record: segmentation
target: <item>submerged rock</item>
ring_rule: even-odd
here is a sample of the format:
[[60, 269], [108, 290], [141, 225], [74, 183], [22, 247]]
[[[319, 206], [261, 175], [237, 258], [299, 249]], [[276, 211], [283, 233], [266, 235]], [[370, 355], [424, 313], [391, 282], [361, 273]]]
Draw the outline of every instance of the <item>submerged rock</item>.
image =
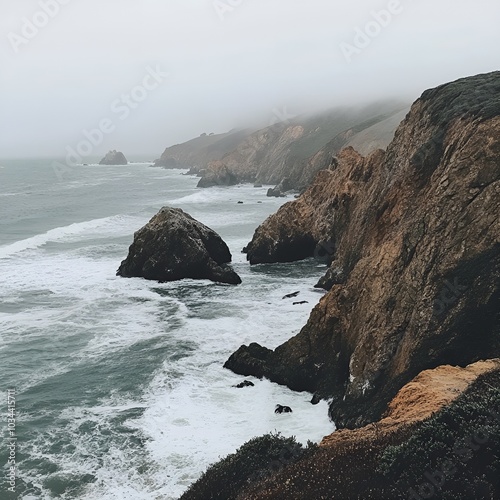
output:
[[277, 414], [287, 413], [291, 413], [293, 412], [291, 408], [288, 406], [277, 404], [275, 410], [273, 411]]
[[127, 159], [126, 158], [122, 152], [119, 152], [115, 150], [113, 150], [108, 152], [104, 158], [98, 163], [101, 165], [127, 165], [128, 163]]
[[165, 281], [174, 281], [188, 278], [195, 279], [208, 279], [212, 281], [230, 284], [241, 284], [241, 279], [228, 264], [232, 257], [228, 247], [218, 234], [178, 208], [164, 207], [152, 218], [148, 224], [134, 234], [134, 241], [130, 247], [128, 256], [121, 264], [116, 274], [123, 277], [141, 277], [152, 280]]
[[244, 380], [244, 381], [232, 387], [238, 388], [253, 387], [254, 385], [254, 383], [250, 381], [246, 380]]

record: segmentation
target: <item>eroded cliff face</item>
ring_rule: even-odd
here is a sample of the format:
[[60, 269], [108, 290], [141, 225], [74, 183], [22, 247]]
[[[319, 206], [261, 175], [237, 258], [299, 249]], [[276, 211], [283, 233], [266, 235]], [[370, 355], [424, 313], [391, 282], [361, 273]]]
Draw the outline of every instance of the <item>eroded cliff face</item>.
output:
[[328, 169], [320, 172], [311, 187], [297, 200], [285, 205], [259, 227], [247, 251], [251, 263], [297, 260], [326, 252], [330, 265], [322, 284], [328, 290], [299, 334], [273, 351], [254, 345], [240, 348], [225, 365], [238, 373], [257, 374], [299, 390], [308, 390], [333, 399], [330, 409], [331, 417], [339, 427], [356, 427], [378, 419], [396, 392], [420, 371], [444, 364], [463, 365], [482, 359], [500, 356], [500, 100], [500, 72], [463, 79], [426, 92], [413, 106], [386, 152], [377, 151], [364, 158], [351, 149], [344, 150]]
[[347, 144], [362, 140], [369, 151], [373, 151], [378, 146], [385, 147], [391, 140], [402, 116], [401, 109], [404, 105], [392, 102], [374, 105], [361, 109], [338, 109], [314, 116], [297, 117], [281, 123], [277, 123], [249, 135], [240, 142], [235, 149], [209, 164], [201, 179], [199, 187], [203, 187], [220, 184], [225, 185], [228, 174], [242, 182], [277, 185], [286, 178], [294, 190], [301, 190], [306, 188], [319, 170], [325, 168], [325, 164]]
[[160, 158], [156, 160], [154, 165], [158, 167], [171, 168], [190, 168], [196, 171], [206, 168], [210, 162], [217, 160], [232, 150], [242, 141], [254, 132], [254, 130], [243, 129], [245, 130], [233, 130], [227, 133], [221, 134], [204, 134], [187, 142], [166, 148]]

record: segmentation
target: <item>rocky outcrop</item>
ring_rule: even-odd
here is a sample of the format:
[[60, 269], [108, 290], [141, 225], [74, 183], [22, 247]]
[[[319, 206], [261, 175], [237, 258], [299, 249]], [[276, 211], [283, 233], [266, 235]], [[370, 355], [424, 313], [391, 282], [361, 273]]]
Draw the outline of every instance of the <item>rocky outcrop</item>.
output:
[[216, 186], [232, 186], [237, 184], [240, 182], [237, 176], [225, 165], [220, 161], [210, 163], [210, 167], [207, 171], [203, 171], [203, 175], [198, 183], [197, 187], [204, 188]]
[[126, 165], [129, 163], [128, 162], [123, 153], [115, 150], [110, 150], [106, 155], [100, 162], [99, 164], [102, 165]]
[[395, 433], [404, 428], [426, 420], [443, 408], [449, 405], [465, 392], [481, 375], [491, 372], [500, 370], [500, 359], [493, 359], [474, 363], [464, 368], [453, 366], [443, 365], [433, 369], [423, 371], [401, 389], [390, 403], [386, 413], [380, 421], [358, 429], [341, 429], [325, 437], [321, 442], [321, 446], [336, 446], [342, 444], [359, 442], [363, 440], [372, 440]]
[[320, 171], [311, 187], [299, 198], [282, 206], [277, 213], [271, 216], [257, 229], [253, 238], [247, 247], [247, 257], [251, 264], [282, 262], [289, 262], [315, 256], [320, 257], [325, 253], [333, 256], [337, 231], [333, 231], [334, 221], [338, 227], [349, 222], [351, 197], [362, 197], [363, 193], [356, 188], [363, 181], [363, 177], [368, 175], [368, 166], [383, 162], [384, 152], [380, 150], [373, 153], [367, 158], [363, 158], [350, 147], [342, 151], [334, 160], [335, 169]]
[[191, 168], [193, 173], [198, 173], [201, 169], [206, 169], [212, 161], [220, 160], [223, 156], [232, 151], [247, 137], [255, 131], [247, 129], [245, 130], [232, 130], [226, 133], [209, 135], [202, 135], [189, 141], [166, 148], [161, 157], [155, 160], [154, 166], [166, 168]]
[[227, 246], [219, 235], [181, 210], [176, 208], [164, 207], [152, 218], [148, 224], [134, 234], [134, 241], [130, 247], [128, 256], [121, 264], [116, 274], [123, 277], [142, 277], [150, 280], [165, 281], [174, 281], [188, 278], [195, 279], [206, 279], [216, 282], [231, 284], [241, 284], [241, 279], [228, 264], [231, 260], [231, 254]]
[[330, 414], [339, 427], [357, 427], [378, 419], [399, 389], [421, 371], [444, 364], [465, 365], [480, 359], [500, 356], [500, 102], [500, 72], [463, 79], [428, 91], [416, 101], [386, 152], [377, 151], [364, 158], [352, 149], [344, 150], [330, 165], [330, 169], [321, 171], [309, 189], [297, 200], [285, 205], [259, 227], [247, 249], [250, 263], [285, 262], [323, 254], [330, 267], [321, 285], [329, 290], [312, 312], [308, 321], [299, 334], [272, 351], [258, 345], [242, 346], [225, 365], [240, 374], [263, 376], [297, 390], [306, 390], [331, 399]]
[[267, 194], [268, 197], [284, 197], [287, 193], [291, 193], [293, 190], [293, 185], [291, 181], [287, 176], [274, 188], [268, 189]]

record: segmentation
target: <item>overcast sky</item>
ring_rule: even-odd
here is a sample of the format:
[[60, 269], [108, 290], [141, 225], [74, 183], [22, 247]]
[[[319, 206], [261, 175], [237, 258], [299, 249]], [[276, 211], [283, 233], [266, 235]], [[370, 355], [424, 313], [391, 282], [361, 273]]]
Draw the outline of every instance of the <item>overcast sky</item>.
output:
[[205, 133], [219, 132], [259, 121], [264, 125], [278, 115], [298, 114], [308, 110], [391, 97], [415, 100], [425, 89], [461, 77], [499, 69], [498, 52], [500, 45], [500, 2], [496, 0], [355, 0], [0, 0], [0, 157], [37, 156], [64, 157], [67, 146], [76, 147], [85, 137], [85, 132], [102, 126], [102, 142], [95, 132], [93, 154], [101, 154], [110, 149], [121, 149], [125, 154], [144, 153], [151, 159], [159, 156], [165, 147]]

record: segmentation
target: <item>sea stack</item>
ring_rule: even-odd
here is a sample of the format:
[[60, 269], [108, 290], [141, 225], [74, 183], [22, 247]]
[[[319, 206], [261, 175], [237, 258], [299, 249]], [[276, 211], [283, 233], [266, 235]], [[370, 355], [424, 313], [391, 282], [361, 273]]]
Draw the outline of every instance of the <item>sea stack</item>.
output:
[[149, 280], [166, 281], [173, 281], [185, 279], [206, 279], [216, 282], [236, 285], [241, 283], [241, 279], [234, 271], [229, 264], [232, 258], [231, 254], [226, 244], [216, 232], [196, 220], [179, 208], [164, 207], [152, 218], [148, 224], [134, 234], [134, 241], [130, 247], [128, 256], [121, 264], [116, 274], [123, 277], [142, 277]]
[[127, 159], [126, 158], [123, 153], [115, 150], [110, 150], [106, 155], [99, 163], [99, 165], [127, 165], [128, 163]]

